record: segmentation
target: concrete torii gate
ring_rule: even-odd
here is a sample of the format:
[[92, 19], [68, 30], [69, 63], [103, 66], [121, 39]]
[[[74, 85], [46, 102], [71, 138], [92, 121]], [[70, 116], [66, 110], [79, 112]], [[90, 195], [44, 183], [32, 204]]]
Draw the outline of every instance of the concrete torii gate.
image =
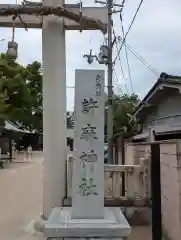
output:
[[[65, 177], [65, 165], [67, 148], [66, 147], [66, 64], [65, 41], [65, 30], [91, 30], [95, 30], [98, 28], [83, 25], [83, 27], [79, 24], [69, 19], [54, 17], [56, 16], [45, 16], [47, 17], [28, 15], [21, 15], [24, 23], [26, 24], [28, 28], [42, 28], [42, 44], [43, 64], [44, 74], [43, 85], [44, 107], [43, 122], [44, 168], [43, 191], [43, 214], [47, 219], [51, 211], [54, 206], [61, 206], [65, 193], [66, 180]], [[107, 8], [86, 8], [82, 8], [82, 15], [94, 19], [98, 19], [105, 24], [107, 24], [107, 17], [108, 15]], [[80, 10], [77, 4], [64, 4], [65, 0], [42, 0], [44, 6], [58, 7], [57, 6], [65, 7], [73, 12], [78, 14]], [[12, 16], [0, 16], [0, 27], [12, 27]], [[23, 28], [24, 26], [18, 17], [14, 25], [17, 27]], [[5, 4], [0, 4], [0, 9], [5, 7]], [[27, 46], [31, 49], [31, 45]], [[11, 8], [13, 5], [9, 5]]]

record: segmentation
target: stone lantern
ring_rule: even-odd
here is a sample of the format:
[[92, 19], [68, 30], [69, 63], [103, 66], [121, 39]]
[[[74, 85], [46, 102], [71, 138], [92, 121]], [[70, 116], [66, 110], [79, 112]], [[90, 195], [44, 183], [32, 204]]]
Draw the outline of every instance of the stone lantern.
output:
[[9, 41], [8, 44], [8, 48], [7, 53], [8, 57], [14, 61], [17, 59], [18, 55], [18, 44], [17, 43], [13, 41]]

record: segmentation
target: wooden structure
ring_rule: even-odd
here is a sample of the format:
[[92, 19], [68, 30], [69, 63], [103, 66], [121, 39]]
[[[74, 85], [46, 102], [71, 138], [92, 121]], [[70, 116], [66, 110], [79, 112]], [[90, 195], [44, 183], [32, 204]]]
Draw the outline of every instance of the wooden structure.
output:
[[[105, 179], [105, 206], [119, 206], [132, 207], [132, 206], [149, 207], [150, 205], [150, 188], [149, 173], [150, 175], [148, 159], [141, 159], [141, 165], [104, 165]], [[72, 166], [73, 158], [70, 154], [68, 157], [66, 183], [67, 181], [66, 187], [67, 189], [66, 198], [64, 202], [65, 205], [71, 205], [71, 200], [72, 178]], [[122, 177], [123, 173], [125, 177], [125, 193], [122, 192]]]
[[133, 116], [137, 121], [140, 125], [140, 133], [132, 137], [134, 142], [140, 142], [149, 141], [151, 136], [150, 135], [151, 131], [154, 132], [153, 140], [159, 141], [162, 140], [177, 139], [181, 139], [181, 123], [180, 125], [181, 117], [181, 107], [180, 103], [181, 99], [181, 76], [175, 76], [169, 75], [165, 73], [162, 73], [154, 85], [146, 95], [142, 101], [138, 106]]

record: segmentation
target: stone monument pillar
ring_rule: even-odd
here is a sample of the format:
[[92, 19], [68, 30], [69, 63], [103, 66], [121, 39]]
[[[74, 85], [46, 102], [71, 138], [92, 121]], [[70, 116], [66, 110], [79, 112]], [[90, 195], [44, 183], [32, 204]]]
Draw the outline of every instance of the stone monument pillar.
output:
[[75, 147], [75, 159], [73, 163], [72, 196], [72, 218], [90, 218], [99, 219], [104, 218], [104, 123], [104, 71], [84, 70], [76, 70], [75, 75], [76, 82], [75, 95], [75, 135], [74, 139]]
[[130, 232], [130, 227], [120, 209], [121, 208], [104, 208], [104, 88], [105, 74], [103, 70], [76, 70], [75, 79], [76, 86], [75, 93], [75, 132], [74, 136], [75, 142], [75, 148], [73, 164], [72, 191], [72, 208], [54, 208], [46, 225], [45, 226], [45, 237], [56, 239], [61, 238], [108, 238], [117, 238], [122, 239], [128, 236]]

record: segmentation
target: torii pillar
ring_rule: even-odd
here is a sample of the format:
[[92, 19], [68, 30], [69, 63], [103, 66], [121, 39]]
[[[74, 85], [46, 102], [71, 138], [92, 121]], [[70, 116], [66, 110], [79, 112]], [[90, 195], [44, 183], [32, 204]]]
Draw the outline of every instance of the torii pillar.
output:
[[[65, 32], [63, 18], [59, 18], [54, 16], [49, 16], [44, 19], [42, 30], [42, 45], [43, 67], [44, 74], [43, 85], [44, 103], [43, 126], [43, 137], [44, 165], [43, 188], [43, 213], [45, 217], [48, 217], [51, 211], [54, 206], [61, 206], [65, 193], [65, 179], [66, 143], [66, 134], [67, 136], [66, 127], [66, 65], [65, 42]], [[54, 6], [56, 5], [64, 5], [64, 0], [43, 0], [44, 5]]]
[[[29, 15], [22, 16], [23, 20], [29, 28], [42, 28], [42, 44], [43, 66], [44, 75], [43, 82], [43, 97], [44, 101], [43, 124], [44, 171], [43, 184], [43, 214], [47, 219], [53, 207], [58, 206], [62, 206], [62, 202], [65, 195], [65, 188], [66, 184], [65, 173], [65, 164], [67, 155], [66, 140], [67, 135], [66, 128], [66, 64], [65, 41], [65, 30], [80, 30], [81, 28], [80, 24], [75, 23], [74, 21], [53, 16], [47, 16], [45, 17]], [[108, 15], [107, 8], [97, 7], [92, 8], [86, 7], [82, 9], [82, 15], [92, 18], [101, 20], [103, 23], [107, 24], [107, 19]], [[44, 5], [55, 7], [64, 5], [64, 0], [42, 0]], [[0, 17], [0, 27], [12, 27], [12, 17]], [[74, 4], [66, 4], [66, 8], [68, 8], [73, 12], [79, 13], [79, 8]], [[15, 26], [22, 28], [24, 27], [17, 17]], [[84, 26], [82, 30], [97, 30], [97, 29]], [[2, 7], [8, 6], [8, 4], [0, 4], [0, 8]]]

